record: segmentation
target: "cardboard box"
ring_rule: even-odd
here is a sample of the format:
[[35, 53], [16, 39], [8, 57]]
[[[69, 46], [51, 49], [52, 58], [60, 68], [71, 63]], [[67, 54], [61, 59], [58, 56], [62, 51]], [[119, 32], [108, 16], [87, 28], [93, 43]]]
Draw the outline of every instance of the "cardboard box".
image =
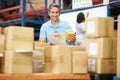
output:
[[44, 57], [44, 47], [38, 47], [40, 48], [36, 47], [38, 48], [35, 47], [33, 53], [33, 73], [40, 73], [44, 72], [44, 62], [45, 64]]
[[113, 58], [117, 58], [117, 38], [112, 38], [112, 56]]
[[6, 30], [6, 35], [5, 33], [6, 37], [6, 40], [5, 49], [9, 49], [20, 50], [33, 50], [33, 46], [34, 36], [34, 29], [29, 27], [15, 26], [9, 26]]
[[86, 47], [76, 46], [70, 46], [73, 52], [74, 51], [86, 51]]
[[116, 58], [112, 55], [116, 53], [112, 53], [112, 47], [113, 49], [112, 44], [112, 38], [95, 38], [93, 39], [87, 39], [87, 47], [88, 57], [91, 58]]
[[87, 60], [88, 60], [87, 56], [87, 52], [85, 51], [73, 51], [72, 54], [72, 66], [73, 70], [72, 68], [74, 74], [75, 73], [87, 73], [88, 72], [87, 67]]
[[71, 62], [72, 60], [72, 54], [71, 47], [66, 45], [67, 46], [64, 46], [60, 45], [62, 46], [58, 45], [60, 46], [55, 45], [57, 46], [53, 46], [47, 47], [45, 49], [45, 63], [44, 72], [47, 73], [68, 73], [66, 74], [70, 73], [69, 74], [73, 71], [70, 69], [72, 69], [71, 65], [72, 66]]
[[0, 54], [4, 52], [5, 44], [5, 35], [0, 34]]
[[106, 17], [107, 23], [106, 22], [107, 26], [106, 27], [107, 37], [109, 37], [113, 38], [114, 36], [114, 31], [115, 33], [114, 26], [114, 18], [112, 17]]
[[116, 59], [101, 59], [89, 58], [88, 61], [88, 72], [92, 72], [102, 74], [115, 74], [116, 72]]
[[4, 56], [4, 73], [7, 74], [18, 74], [16, 73], [21, 74], [32, 73], [32, 52], [16, 52], [13, 50], [6, 50]]
[[75, 34], [76, 33], [72, 30], [66, 30], [65, 33], [67, 42], [68, 41], [72, 41]]
[[96, 17], [92, 18], [87, 18], [85, 22], [86, 24], [86, 31], [85, 36], [89, 38], [92, 37], [113, 37], [114, 33], [114, 19], [111, 17]]
[[118, 18], [118, 30], [117, 43], [117, 76], [120, 77], [120, 15]]

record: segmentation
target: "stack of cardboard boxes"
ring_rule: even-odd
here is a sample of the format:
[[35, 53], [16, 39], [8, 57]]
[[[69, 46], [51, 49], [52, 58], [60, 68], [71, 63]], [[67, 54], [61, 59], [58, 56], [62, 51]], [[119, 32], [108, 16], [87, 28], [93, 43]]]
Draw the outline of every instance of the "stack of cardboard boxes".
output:
[[117, 46], [117, 42], [116, 44], [117, 40], [116, 37], [114, 35], [114, 19], [111, 17], [95, 17], [93, 18], [87, 18], [85, 22], [86, 24], [86, 34], [85, 34], [87, 38], [87, 45], [88, 61], [88, 71], [91, 72], [102, 74], [115, 74], [116, 72], [116, 62]]
[[32, 54], [34, 55], [33, 58], [33, 72], [38, 73], [42, 72], [47, 73], [54, 73], [65, 74], [80, 73], [85, 73], [86, 75], [87, 71], [87, 58], [88, 60], [87, 55], [86, 49], [85, 47], [75, 46], [62, 45], [58, 45], [50, 46], [50, 44], [46, 43], [34, 42], [34, 51], [36, 51]]
[[87, 67], [88, 69], [87, 64], [87, 58], [88, 60], [87, 54], [86, 47], [74, 46], [72, 46], [72, 73], [76, 73], [74, 74], [78, 73], [87, 74], [88, 72]]
[[17, 26], [11, 26], [7, 27], [7, 28], [5, 32], [5, 44], [4, 59], [4, 73], [9, 73], [7, 74], [16, 73], [32, 73], [32, 52], [33, 50], [34, 32], [33, 28]]
[[86, 48], [81, 47], [79, 46], [75, 46], [61, 45], [57, 45], [55, 46], [50, 46], [45, 48], [45, 65], [44, 69], [45, 73], [61, 73], [59, 74], [64, 73], [69, 73], [67, 74], [76, 73], [87, 73], [87, 57]]

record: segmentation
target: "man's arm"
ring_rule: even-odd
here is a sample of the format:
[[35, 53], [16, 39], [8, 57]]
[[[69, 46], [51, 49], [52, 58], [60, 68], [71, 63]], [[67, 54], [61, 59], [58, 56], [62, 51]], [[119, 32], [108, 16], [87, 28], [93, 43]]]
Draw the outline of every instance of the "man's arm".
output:
[[46, 38], [45, 30], [46, 32], [45, 27], [46, 26], [42, 25], [40, 31], [39, 42], [44, 43], [46, 43], [46, 39], [45, 36]]

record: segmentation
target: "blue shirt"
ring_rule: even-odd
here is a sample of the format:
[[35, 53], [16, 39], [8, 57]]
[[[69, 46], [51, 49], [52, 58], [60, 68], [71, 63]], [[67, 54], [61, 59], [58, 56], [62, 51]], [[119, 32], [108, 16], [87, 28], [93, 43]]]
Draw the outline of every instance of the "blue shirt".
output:
[[49, 42], [48, 34], [51, 34], [56, 32], [61, 33], [65, 32], [66, 30], [71, 29], [71, 25], [70, 27], [69, 23], [65, 22], [66, 21], [59, 20], [59, 22], [57, 26], [55, 28], [53, 25], [50, 19], [49, 21], [48, 21], [41, 26], [40, 33], [40, 38], [45, 38], [47, 43], [48, 42]]

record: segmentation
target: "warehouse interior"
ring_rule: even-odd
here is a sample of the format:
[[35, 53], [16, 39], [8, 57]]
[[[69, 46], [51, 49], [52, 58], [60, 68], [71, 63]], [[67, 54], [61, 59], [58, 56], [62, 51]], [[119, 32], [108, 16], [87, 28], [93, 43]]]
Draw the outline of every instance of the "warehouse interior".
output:
[[[120, 0], [0, 0], [0, 80], [120, 80], [120, 39], [119, 29], [120, 25], [120, 16], [119, 18], [120, 10]], [[45, 23], [50, 19], [48, 15], [48, 8], [51, 3], [57, 3], [61, 9], [60, 15], [60, 19], [64, 19], [69, 22], [72, 27], [72, 32], [65, 32], [65, 39], [67, 40], [71, 38], [70, 36], [76, 32], [74, 29], [77, 13], [82, 12], [86, 13], [89, 12], [89, 18], [85, 19], [86, 27], [85, 36], [87, 41], [85, 46], [71, 45], [52, 45], [48, 43], [39, 43], [40, 32], [41, 26]], [[76, 7], [74, 3], [84, 4], [84, 6]], [[92, 29], [88, 24], [93, 25]], [[90, 2], [90, 6], [88, 6], [88, 2]], [[95, 22], [94, 27], [92, 22]]]

